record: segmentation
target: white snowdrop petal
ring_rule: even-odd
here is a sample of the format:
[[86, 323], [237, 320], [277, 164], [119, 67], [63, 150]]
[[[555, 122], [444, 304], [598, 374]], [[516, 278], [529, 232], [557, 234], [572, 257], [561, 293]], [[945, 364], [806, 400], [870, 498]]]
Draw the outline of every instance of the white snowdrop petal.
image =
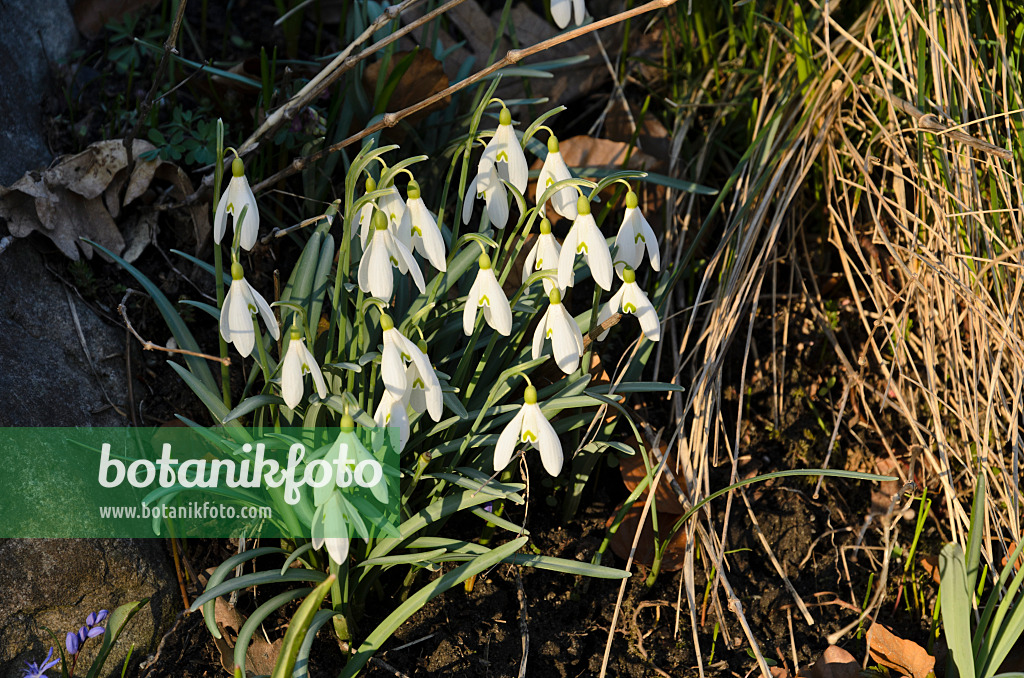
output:
[[473, 334], [482, 286], [481, 274], [479, 272], [469, 292], [463, 312], [463, 325], [464, 333], [467, 337]]
[[300, 340], [291, 340], [289, 344], [281, 369], [281, 395], [289, 409], [294, 409], [301, 401], [304, 393], [302, 371], [302, 355], [298, 349]]
[[[592, 215], [580, 215], [577, 220], [581, 230], [579, 235], [581, 242], [586, 244], [585, 256], [594, 280], [602, 289], [611, 291], [612, 281], [612, 263], [610, 253], [606, 242]], [[579, 243], [576, 249], [580, 249]]]
[[519, 440], [525, 414], [525, 408], [522, 408], [505, 427], [499, 436], [495, 449], [494, 456], [494, 471], [500, 471], [507, 467], [515, 451], [515, 447]]
[[350, 538], [334, 537], [328, 537], [324, 539], [324, 544], [332, 560], [340, 565], [346, 562], [349, 550]]
[[538, 405], [525, 405], [523, 409], [532, 408], [532, 425], [538, 436], [538, 441], [535, 446], [539, 449], [543, 466], [546, 472], [553, 477], [557, 477], [560, 473], [563, 463], [563, 454], [560, 442], [556, 432], [546, 418]]
[[493, 328], [504, 336], [509, 336], [511, 331], [512, 317], [510, 305], [494, 274], [493, 269], [487, 269], [483, 274], [484, 280], [481, 300], [481, 304], [485, 295], [490, 303], [485, 310], [485, 315]]
[[390, 243], [392, 247], [397, 254], [397, 260], [405, 266], [400, 265], [400, 269], [403, 273], [410, 272], [413, 278], [415, 284], [422, 294], [425, 290], [425, 282], [418, 264], [407, 246], [399, 239], [393, 238]]
[[246, 282], [252, 297], [259, 313], [262, 317], [268, 331], [275, 340], [280, 339], [280, 331], [272, 309], [262, 296]]
[[540, 358], [543, 353], [543, 347], [546, 336], [550, 314], [550, 307], [541, 319], [535, 330], [532, 343], [532, 351], [531, 355], [534, 360]]
[[367, 274], [369, 291], [373, 296], [389, 302], [393, 291], [393, 274], [391, 258], [388, 251], [387, 242], [388, 234], [382, 232], [372, 237], [369, 250], [364, 256], [369, 255], [368, 270]]
[[[619, 311], [624, 289], [624, 284], [604, 306], [599, 313], [596, 324], [600, 325], [610, 318]], [[605, 330], [597, 335], [596, 340], [603, 341], [607, 335], [609, 330]]]
[[559, 28], [564, 28], [568, 25], [572, 15], [572, 4], [571, 0], [551, 0], [551, 14], [554, 21]]
[[[244, 176], [236, 178], [240, 180], [239, 193], [243, 203], [247, 208], [245, 217], [241, 224], [241, 231], [239, 243], [242, 248], [248, 251], [252, 249], [258, 237], [260, 217], [255, 197], [247, 181]], [[241, 208], [236, 214], [241, 215]]]
[[562, 244], [558, 260], [558, 285], [563, 290], [574, 285], [574, 275], [573, 270], [575, 263], [576, 248], [578, 244], [579, 232], [575, 224], [570, 230]]
[[552, 350], [557, 365], [564, 373], [570, 374], [578, 368], [581, 353], [578, 349], [582, 342], [581, 335], [578, 342], [576, 336], [581, 334], [577, 325], [565, 310], [562, 304], [557, 305], [558, 311], [552, 311], [549, 323], [551, 330]]
[[641, 288], [636, 283], [624, 284], [623, 308], [627, 303], [635, 310], [630, 311], [638, 318], [644, 335], [651, 341], [660, 341], [660, 322], [655, 308]]
[[382, 379], [386, 390], [396, 398], [400, 399], [406, 396], [408, 386], [406, 376], [405, 363], [402, 356], [402, 349], [399, 343], [395, 338], [395, 334], [401, 336], [397, 329], [392, 328], [384, 332], [383, 348], [381, 362], [381, 369]]
[[572, 0], [574, 17], [576, 25], [578, 26], [584, 23], [586, 12], [584, 0]]
[[232, 288], [235, 288], [237, 283], [237, 289], [228, 308], [229, 335], [236, 349], [243, 357], [249, 356], [255, 344], [255, 336], [252, 317], [248, 307], [249, 300], [246, 294], [247, 290], [243, 280], [232, 282]]

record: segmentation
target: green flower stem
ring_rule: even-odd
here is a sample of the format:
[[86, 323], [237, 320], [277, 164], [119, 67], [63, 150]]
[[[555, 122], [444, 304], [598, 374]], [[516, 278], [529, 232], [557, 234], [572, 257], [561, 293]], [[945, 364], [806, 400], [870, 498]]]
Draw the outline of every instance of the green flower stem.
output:
[[256, 342], [259, 351], [260, 363], [267, 389], [269, 390], [271, 383], [269, 368], [269, 362], [264, 343], [263, 338], [258, 325], [258, 317], [254, 315], [252, 319]]
[[[212, 209], [215, 216], [221, 193], [223, 174], [224, 147], [223, 142], [223, 122], [218, 119], [217, 126], [217, 153], [215, 168]], [[218, 309], [223, 309], [225, 294], [223, 279], [223, 253], [220, 244], [214, 243], [214, 262], [217, 305]], [[228, 365], [221, 361], [221, 381], [223, 402], [230, 412], [231, 406], [230, 381], [230, 370]], [[219, 354], [222, 359], [227, 358], [228, 352], [227, 343], [218, 330]]]

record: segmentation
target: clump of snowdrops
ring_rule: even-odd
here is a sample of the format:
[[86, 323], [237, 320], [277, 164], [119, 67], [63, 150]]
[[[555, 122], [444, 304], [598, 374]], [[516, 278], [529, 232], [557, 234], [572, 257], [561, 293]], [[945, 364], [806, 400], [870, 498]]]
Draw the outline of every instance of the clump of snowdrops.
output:
[[[249, 283], [246, 264], [266, 231], [241, 158], [231, 160], [231, 176], [214, 209], [215, 262], [211, 268], [218, 288], [218, 307], [191, 302], [218, 319], [223, 352], [240, 364], [246, 386], [237, 403], [200, 356], [184, 355], [184, 365], [171, 363], [228, 436], [254, 438], [271, 431], [327, 431], [322, 456], [334, 454], [343, 438], [357, 457], [377, 454], [381, 430], [400, 455], [391, 492], [399, 493], [400, 525], [389, 535], [339, 489], [315, 492], [310, 504], [289, 507], [269, 488], [266, 496], [290, 531], [281, 545], [247, 550], [221, 564], [193, 608], [203, 607], [211, 633], [219, 635], [212, 614], [215, 597], [253, 585], [284, 581], [308, 583], [261, 605], [241, 630], [235, 652], [236, 673], [244, 674], [247, 642], [266, 616], [292, 601], [306, 598], [293, 620], [278, 663], [282, 676], [305, 666], [314, 633], [328, 622], [353, 652], [342, 675], [354, 675], [403, 621], [435, 595], [501, 562], [596, 577], [623, 578], [627, 571], [522, 552], [530, 533], [504, 510], [518, 505], [524, 523], [531, 501], [556, 502], [529, 492], [531, 470], [544, 471], [567, 504], [574, 505], [598, 459], [640, 435], [628, 416], [594, 421], [597, 406], [627, 411], [608, 385], [592, 385], [589, 371], [594, 343], [617, 331], [628, 341], [659, 341], [661, 324], [654, 303], [660, 290], [642, 287], [645, 269], [661, 270], [658, 243], [633, 190], [643, 173], [617, 172], [596, 181], [574, 177], [561, 156], [557, 136], [545, 123], [560, 107], [527, 125], [517, 124], [492, 87], [470, 119], [468, 138], [454, 149], [444, 186], [419, 182], [416, 169], [426, 156], [403, 157], [399, 146], [367, 144], [349, 161], [340, 197], [320, 216], [289, 232], [304, 237], [303, 249], [277, 300]], [[481, 530], [503, 529], [511, 538], [492, 548], [443, 535], [446, 520], [459, 513], [478, 516]], [[375, 629], [362, 629], [365, 607], [378, 598], [382, 574], [397, 566], [407, 573], [384, 598], [401, 602]], [[199, 346], [173, 307], [139, 272], [122, 263], [148, 287], [183, 349], [199, 352]], [[276, 553], [283, 561], [275, 569], [231, 577], [238, 565]], [[597, 223], [598, 208], [624, 194], [625, 212], [613, 227]], [[666, 387], [636, 380], [642, 363], [615, 390], [620, 394]], [[532, 191], [525, 148], [545, 159]], [[572, 223], [561, 244], [552, 231], [555, 214]], [[459, 564], [415, 589], [420, 573], [440, 571], [444, 563]], [[629, 314], [639, 320], [612, 326]]]

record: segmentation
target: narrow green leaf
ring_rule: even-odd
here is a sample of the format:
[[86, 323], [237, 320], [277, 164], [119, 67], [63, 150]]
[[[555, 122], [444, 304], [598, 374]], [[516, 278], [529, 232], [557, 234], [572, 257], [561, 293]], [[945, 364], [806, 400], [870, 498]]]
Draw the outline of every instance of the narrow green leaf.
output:
[[258, 607], [249, 617], [239, 630], [235, 645], [233, 658], [236, 672], [241, 670], [241, 675], [245, 677], [246, 654], [253, 635], [262, 623], [272, 614], [287, 604], [310, 593], [314, 589], [305, 587], [284, 592], [272, 598]]
[[477, 557], [473, 560], [435, 579], [411, 596], [372, 631], [354, 656], [349, 660], [339, 678], [352, 678], [359, 672], [399, 626], [420, 609], [430, 600], [474, 575], [484, 571], [516, 552], [528, 542], [528, 537], [521, 537]]
[[149, 598], [138, 601], [127, 603], [118, 607], [110, 614], [106, 626], [101, 647], [88, 672], [87, 678], [96, 678], [102, 672], [103, 666], [114, 644], [118, 639], [128, 621], [144, 606], [148, 603]]
[[291, 678], [300, 647], [312, 622], [313, 618], [337, 577], [332, 573], [303, 601], [288, 627], [282, 645], [280, 653], [272, 673], [272, 678]]
[[[283, 554], [288, 552], [283, 549], [272, 547], [263, 547], [246, 551], [229, 558], [219, 565], [207, 581], [206, 590], [209, 590], [223, 582], [231, 571], [240, 564], [264, 555], [279, 553]], [[215, 639], [221, 639], [221, 634], [215, 622], [214, 598], [211, 598], [209, 602], [203, 606], [203, 615], [207, 627]], [[201, 606], [194, 602], [189, 611], [193, 612]]]
[[939, 558], [940, 574], [941, 615], [950, 655], [961, 677], [970, 678], [975, 676], [974, 658], [972, 652], [970, 623], [972, 590], [968, 587], [966, 569], [962, 550], [956, 543], [949, 543], [941, 550]]

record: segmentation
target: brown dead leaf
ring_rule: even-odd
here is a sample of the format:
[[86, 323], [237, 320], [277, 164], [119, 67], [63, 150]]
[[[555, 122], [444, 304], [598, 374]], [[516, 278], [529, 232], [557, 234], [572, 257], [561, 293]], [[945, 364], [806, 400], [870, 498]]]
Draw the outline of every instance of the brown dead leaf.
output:
[[[247, 618], [221, 597], [217, 597], [215, 605], [215, 621], [221, 632], [221, 639], [214, 639], [221, 657], [221, 665], [230, 675], [234, 675], [234, 649], [239, 631]], [[266, 639], [257, 633], [253, 638], [246, 652], [246, 672], [258, 675], [268, 675], [272, 673], [283, 642], [283, 637], [269, 644]]]
[[[625, 168], [640, 170], [647, 169], [652, 170], [659, 166], [655, 158], [635, 149], [626, 161], [630, 146], [626, 143], [583, 135], [579, 135], [563, 140], [559, 138], [559, 150], [566, 164], [573, 172], [574, 176], [580, 175], [577, 168], [622, 169], [625, 161]], [[536, 179], [531, 179], [525, 195], [536, 196]], [[554, 223], [561, 218], [553, 209], [547, 209], [547, 218]], [[532, 169], [539, 170], [544, 164], [539, 159], [533, 163]], [[650, 211], [644, 206], [645, 214]]]
[[[658, 485], [655, 496], [658, 513], [681, 515], [684, 510], [678, 499], [677, 493], [672, 489], [668, 473], [664, 471]], [[646, 476], [646, 469], [639, 452], [631, 456], [621, 458], [619, 462], [619, 468], [624, 484], [631, 493], [637, 486]], [[676, 477], [682, 489], [686, 492], [686, 479], [676, 465], [676, 453], [674, 448], [666, 463], [671, 470], [676, 473]], [[657, 460], [652, 450], [647, 449], [648, 457], [652, 470], [657, 466]], [[664, 443], [660, 443], [660, 455], [665, 455], [668, 446]], [[637, 502], [646, 500], [646, 490]]]
[[[415, 105], [449, 86], [449, 81], [441, 63], [428, 50], [420, 49], [415, 52], [409, 65], [401, 76], [388, 103], [388, 111], [396, 111]], [[364, 73], [363, 84], [369, 94], [374, 93], [383, 62], [377, 61], [367, 67]], [[424, 118], [432, 111], [442, 109], [450, 103], [450, 97], [446, 97], [428, 107], [404, 119], [412, 125]], [[390, 59], [386, 79], [390, 77], [395, 68], [411, 53], [409, 51], [395, 53]]]
[[867, 633], [868, 650], [871, 657], [877, 663], [890, 669], [912, 678], [927, 678], [934, 675], [935, 658], [927, 653], [925, 649], [913, 641], [900, 638], [883, 626], [877, 623], [873, 623]]
[[[638, 501], [627, 512], [619, 528], [612, 537], [610, 544], [614, 553], [622, 559], [628, 559], [632, 544], [637, 531], [644, 504]], [[661, 571], [666, 572], [677, 571], [683, 567], [687, 539], [685, 530], [681, 530], [672, 537], [664, 552], [661, 564]], [[633, 561], [650, 568], [653, 564], [655, 551], [654, 532], [652, 526], [652, 517], [649, 512], [642, 528]], [[678, 516], [658, 512], [659, 537], [665, 539]], [[612, 524], [614, 517], [622, 507], [621, 503], [607, 522], [608, 527]]]
[[153, 7], [159, 4], [159, 0], [78, 0], [74, 4], [73, 13], [75, 24], [81, 34], [90, 39], [97, 38], [106, 24], [118, 22], [127, 15], [136, 13], [144, 9]]
[[25, 237], [35, 230], [47, 236], [67, 256], [76, 262], [79, 258], [79, 247], [86, 257], [91, 259], [93, 248], [79, 238], [86, 237], [117, 253], [124, 249], [124, 241], [109, 213], [98, 198], [88, 199], [60, 185], [49, 185], [42, 175], [30, 171], [9, 188], [0, 188], [0, 216], [7, 220], [10, 233], [16, 237]]
[[[123, 208], [145, 194], [154, 179], [160, 177], [174, 186], [179, 199], [192, 192], [191, 182], [177, 166], [157, 160], [141, 160], [139, 156], [156, 148], [145, 140], [135, 140], [133, 147], [134, 165], [130, 178], [127, 172], [127, 154], [121, 140], [108, 140], [92, 144], [81, 153], [60, 158], [47, 170], [30, 171], [9, 188], [0, 187], [0, 216], [7, 220], [12, 235], [23, 238], [35, 230], [49, 237], [66, 256], [77, 261], [79, 249], [89, 259], [93, 248], [80, 239], [89, 238], [117, 254], [124, 252], [126, 243], [114, 219], [120, 216]], [[144, 219], [135, 216], [128, 225], [128, 240], [135, 244], [124, 256], [130, 262], [139, 256], [145, 245], [155, 237], [156, 218], [154, 214]], [[201, 205], [191, 210], [198, 243], [209, 231], [209, 222]]]
[[939, 569], [939, 561], [937, 556], [933, 555], [928, 555], [922, 557], [919, 561], [920, 566], [924, 569], [926, 573], [930, 574], [935, 584], [937, 585], [941, 583], [941, 579]]
[[797, 678], [857, 678], [860, 673], [860, 665], [850, 653], [836, 645], [830, 645], [812, 666], [801, 670]]

